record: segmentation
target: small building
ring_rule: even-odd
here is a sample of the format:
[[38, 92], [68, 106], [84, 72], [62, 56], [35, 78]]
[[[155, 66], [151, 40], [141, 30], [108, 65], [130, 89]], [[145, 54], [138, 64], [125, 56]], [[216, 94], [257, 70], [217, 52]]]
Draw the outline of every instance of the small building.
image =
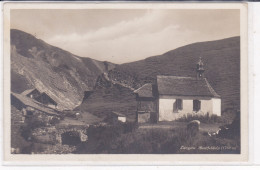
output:
[[48, 115], [55, 116], [60, 116], [59, 112], [56, 110], [45, 106], [40, 103], [39, 102], [25, 96], [21, 94], [13, 93], [12, 91], [11, 96], [11, 105], [18, 109], [18, 110], [22, 111], [24, 115], [31, 115], [34, 113], [32, 112], [38, 111], [44, 113]]
[[157, 109], [158, 111], [157, 104], [158, 100], [157, 99], [157, 94], [155, 85], [154, 85], [150, 83], [143, 85], [143, 86], [133, 92], [137, 95], [136, 96], [137, 105], [136, 118], [137, 122], [141, 123], [150, 122], [156, 123], [158, 120], [158, 114]]
[[57, 106], [57, 102], [54, 101], [46, 92], [42, 92], [42, 93], [37, 89], [28, 89], [21, 93], [21, 94], [37, 101], [47, 106], [52, 108], [56, 108]]
[[112, 114], [113, 112], [113, 116], [112, 116], [114, 120], [114, 121], [125, 122], [126, 122], [126, 116], [125, 115], [118, 112], [114, 112], [113, 110]]
[[146, 84], [140, 88], [135, 91], [137, 97], [136, 99], [138, 103], [137, 106], [137, 121], [141, 122], [173, 121], [187, 114], [196, 114], [205, 115], [207, 114], [212, 115], [212, 114], [216, 115], [221, 116], [221, 100], [220, 96], [216, 93], [207, 80], [203, 75], [204, 71], [203, 65], [201, 58], [197, 64], [197, 77], [164, 76], [158, 74], [155, 85], [150, 84]]

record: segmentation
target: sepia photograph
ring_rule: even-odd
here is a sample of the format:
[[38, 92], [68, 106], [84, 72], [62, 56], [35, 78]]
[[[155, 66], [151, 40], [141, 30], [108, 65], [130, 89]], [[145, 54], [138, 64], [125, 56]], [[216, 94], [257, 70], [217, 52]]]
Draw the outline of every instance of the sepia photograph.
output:
[[241, 129], [248, 130], [242, 122], [247, 120], [247, 106], [242, 107], [246, 100], [246, 86], [242, 85], [242, 74], [246, 73], [247, 69], [246, 62], [248, 57], [242, 55], [242, 48], [246, 38], [240, 38], [246, 34], [242, 28], [242, 19], [241, 8], [177, 8], [172, 8], [148, 6], [139, 7], [109, 7], [101, 8], [97, 6], [85, 8], [54, 8], [42, 7], [36, 8], [35, 3], [32, 8], [8, 8], [9, 16], [9, 23], [7, 31], [9, 54], [4, 56], [9, 69], [9, 84], [5, 87], [10, 99], [7, 110], [10, 133], [8, 142], [10, 155], [82, 155], [86, 154], [91, 155], [139, 154], [146, 155], [187, 155], [191, 154], [206, 155], [227, 155], [234, 156], [242, 154], [242, 149], [247, 147], [246, 142], [241, 142], [248, 137]]

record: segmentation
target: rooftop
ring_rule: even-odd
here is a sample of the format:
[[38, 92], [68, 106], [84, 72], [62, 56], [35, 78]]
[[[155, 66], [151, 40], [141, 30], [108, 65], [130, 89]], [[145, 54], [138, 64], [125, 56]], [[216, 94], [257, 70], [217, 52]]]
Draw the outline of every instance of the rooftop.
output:
[[34, 90], [38, 90], [36, 89], [29, 89], [24, 91], [20, 94], [27, 96], [25, 95], [27, 95], [34, 91]]
[[58, 115], [57, 113], [58, 111], [54, 109], [48, 107], [28, 97], [20, 94], [14, 93], [12, 91], [11, 95], [12, 95], [24, 104], [24, 105], [32, 107], [40, 111], [47, 113], [47, 114]]
[[161, 95], [167, 95], [186, 96], [200, 96], [211, 97], [215, 97], [219, 98], [220, 97], [214, 90], [208, 82], [206, 78], [199, 79], [191, 77], [168, 76], [157, 76], [158, 93]]
[[22, 92], [21, 95], [22, 95], [26, 96], [34, 91], [38, 91], [40, 94], [41, 95], [46, 95], [51, 101], [57, 105], [57, 102], [52, 98], [56, 97], [47, 91], [40, 91], [39, 89], [35, 88], [33, 89], [29, 89]]
[[118, 116], [123, 117], [127, 117], [123, 114], [118, 112], [113, 111], [112, 113]]
[[152, 84], [150, 83], [146, 84], [143, 85], [143, 86], [138, 89], [133, 92], [136, 93], [137, 93], [139, 97], [154, 97], [153, 93]]

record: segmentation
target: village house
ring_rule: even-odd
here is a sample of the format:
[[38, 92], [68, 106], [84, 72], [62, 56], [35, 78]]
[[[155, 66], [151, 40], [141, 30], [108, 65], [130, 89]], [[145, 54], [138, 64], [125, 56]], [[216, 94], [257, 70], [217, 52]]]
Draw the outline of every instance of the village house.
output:
[[21, 94], [16, 94], [18, 93], [11, 92], [11, 105], [17, 108], [18, 110], [22, 111], [24, 115], [34, 115], [32, 114], [38, 112], [51, 116], [59, 116], [58, 111], [54, 109], [47, 107], [46, 107], [40, 103], [36, 101]]
[[197, 114], [204, 115], [208, 114], [221, 116], [221, 100], [220, 96], [216, 93], [207, 80], [203, 75], [204, 71], [204, 67], [201, 58], [197, 64], [197, 76], [195, 77], [164, 76], [160, 75], [157, 76], [156, 83], [155, 85], [149, 84], [145, 84], [140, 88], [134, 91], [136, 94], [137, 106], [137, 110], [136, 114], [137, 122], [149, 122], [168, 121], [172, 121], [177, 119], [187, 114]]
[[46, 92], [42, 92], [42, 93], [37, 89], [28, 89], [21, 93], [21, 94], [37, 101], [47, 106], [52, 108], [56, 108], [57, 106], [57, 102], [54, 101]]

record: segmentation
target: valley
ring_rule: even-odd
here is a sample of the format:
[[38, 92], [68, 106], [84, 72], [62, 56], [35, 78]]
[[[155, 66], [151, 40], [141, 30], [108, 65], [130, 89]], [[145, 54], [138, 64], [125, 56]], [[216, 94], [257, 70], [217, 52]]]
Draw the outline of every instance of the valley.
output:
[[[168, 143], [175, 143], [174, 147], [169, 149], [170, 153], [179, 153], [182, 142], [188, 145], [209, 144], [216, 143], [224, 146], [226, 143], [237, 148], [234, 153], [240, 152], [238, 136], [233, 139], [228, 139], [223, 143], [217, 138], [209, 137], [206, 129], [216, 129], [223, 125], [229, 124], [234, 120], [236, 111], [240, 109], [240, 37], [234, 37], [220, 40], [205, 42], [200, 42], [188, 45], [172, 50], [160, 55], [149, 57], [145, 59], [129, 63], [117, 64], [106, 61], [100, 61], [90, 58], [77, 56], [65, 50], [50, 45], [34, 36], [19, 30], [11, 30], [11, 93], [12, 99], [11, 103], [12, 127], [12, 148], [21, 148], [18, 152], [27, 153], [132, 153], [158, 153], [167, 152]], [[157, 75], [171, 76], [196, 77], [196, 64], [200, 56], [205, 64], [205, 76], [212, 87], [221, 97], [221, 117], [201, 117], [197, 115], [196, 119], [203, 122], [203, 131], [199, 132], [198, 137], [191, 137], [184, 127], [191, 118], [186, 116], [175, 125], [170, 127], [175, 122], [169, 122], [166, 129], [160, 128], [143, 128], [147, 125], [136, 125], [137, 97], [134, 91], [147, 83], [155, 84]], [[121, 123], [115, 116], [114, 112], [124, 115], [126, 122]], [[33, 92], [24, 96], [23, 92], [30, 91], [37, 91], [37, 102]], [[22, 143], [21, 145], [17, 142], [18, 138]], [[115, 121], [111, 119], [116, 119], [116, 123], [110, 123]], [[215, 153], [222, 153], [222, 150]], [[168, 139], [163, 142], [163, 138]], [[158, 137], [159, 141], [154, 137]]]

